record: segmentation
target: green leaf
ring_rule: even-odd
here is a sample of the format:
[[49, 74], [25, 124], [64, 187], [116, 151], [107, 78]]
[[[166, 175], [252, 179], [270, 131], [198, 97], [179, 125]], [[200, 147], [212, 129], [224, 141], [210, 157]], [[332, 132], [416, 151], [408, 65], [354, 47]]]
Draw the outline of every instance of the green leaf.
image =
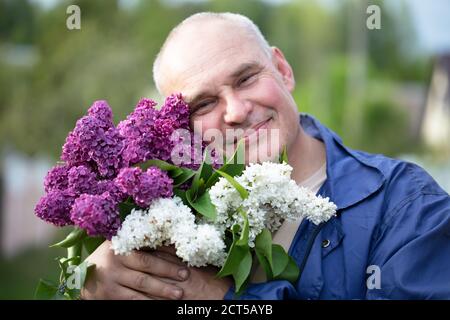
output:
[[173, 179], [178, 177], [183, 174], [184, 171], [180, 168], [178, 168], [169, 172], [169, 176]]
[[182, 168], [183, 173], [180, 175], [174, 178], [173, 177], [174, 183], [174, 188], [178, 187], [187, 181], [195, 175], [195, 171], [186, 168]]
[[136, 205], [128, 200], [124, 202], [120, 202], [118, 205], [120, 218], [123, 222], [128, 214], [129, 215], [133, 209], [137, 207]]
[[272, 248], [272, 263], [273, 261], [272, 268], [273, 276], [276, 277], [280, 275], [285, 269], [288, 264], [289, 260], [289, 255], [287, 254], [282, 246], [273, 243]]
[[243, 139], [241, 139], [238, 143], [236, 148], [232, 156], [229, 160], [226, 161], [227, 164], [241, 164], [245, 166], [245, 140]]
[[255, 250], [256, 255], [260, 264], [263, 268], [265, 272], [267, 280], [269, 281], [272, 280], [273, 276], [271, 265], [270, 266], [268, 259], [260, 252], [262, 251]]
[[196, 210], [202, 215], [211, 220], [214, 221], [217, 215], [216, 209], [214, 205], [212, 203], [208, 192], [206, 192], [194, 201], [190, 198], [190, 194], [191, 193], [187, 192], [186, 197], [191, 206]]
[[[241, 174], [245, 167], [244, 159], [239, 157], [239, 155], [245, 155], [245, 145], [242, 139], [238, 144], [234, 153], [231, 158], [227, 161], [225, 163], [219, 170], [233, 177]], [[205, 187], [207, 189], [209, 188], [217, 182], [220, 176], [216, 170], [212, 174], [206, 182]]]
[[252, 256], [249, 249], [247, 247], [247, 250], [243, 258], [240, 262], [238, 266], [237, 270], [233, 275], [233, 276], [235, 283], [236, 292], [240, 292], [243, 285], [248, 278], [250, 274], [252, 265]]
[[234, 241], [228, 253], [227, 259], [226, 260], [220, 271], [218, 272], [217, 276], [220, 277], [231, 275], [236, 272], [237, 269], [239, 264], [244, 258], [249, 248], [244, 246], [236, 246]]
[[72, 246], [83, 239], [86, 235], [86, 231], [82, 229], [78, 228], [76, 228], [68, 234], [65, 239], [57, 243], [50, 246], [51, 247], [57, 247], [68, 248]]
[[284, 271], [279, 275], [274, 278], [274, 279], [279, 280], [286, 280], [294, 284], [297, 280], [298, 279], [300, 270], [295, 261], [292, 257], [289, 256], [289, 261]]
[[235, 283], [236, 291], [240, 291], [241, 288], [249, 276], [250, 274], [252, 263], [252, 256], [248, 245], [242, 246], [236, 246], [234, 242], [231, 247], [224, 265], [217, 275], [219, 277], [224, 277], [229, 275], [233, 276]]
[[174, 180], [174, 187], [177, 187], [184, 183], [195, 175], [195, 171], [191, 170], [191, 169], [179, 167], [162, 160], [156, 159], [152, 159], [138, 165], [140, 167], [145, 170], [152, 166], [155, 166], [161, 169], [161, 170], [168, 171], [169, 176]]
[[195, 198], [196, 200], [198, 190], [203, 183], [203, 181], [202, 179], [196, 180], [194, 176], [194, 178], [189, 189], [185, 192], [189, 202], [189, 198], [191, 201], [195, 201]]
[[266, 258], [270, 266], [270, 270], [274, 269], [273, 268], [272, 249], [272, 236], [270, 232], [266, 227], [255, 239], [255, 250], [257, 254], [261, 254], [262, 256]]
[[[209, 152], [205, 152], [208, 150], [205, 150], [203, 162], [199, 168], [196, 172], [193, 180], [192, 185], [195, 189], [195, 190], [198, 196], [203, 194], [205, 190], [205, 186], [204, 181], [206, 181], [209, 179], [213, 172], [213, 168], [211, 164], [207, 163], [209, 159]], [[203, 183], [199, 182], [203, 180]]]
[[57, 300], [64, 299], [64, 295], [59, 291], [59, 285], [51, 281], [43, 279], [40, 279], [36, 289], [35, 291], [34, 298], [40, 300]]
[[231, 229], [233, 237], [233, 243], [237, 241], [239, 238], [238, 239], [238, 234], [241, 229], [240, 225], [236, 224], [234, 224]]
[[179, 169], [179, 167], [162, 160], [156, 159], [151, 159], [137, 165], [143, 170], [147, 170], [149, 167], [154, 166], [155, 166], [165, 171], [170, 171]]
[[239, 246], [248, 245], [249, 233], [249, 223], [248, 219], [247, 214], [240, 206], [238, 209], [238, 211], [243, 218], [244, 220], [244, 225], [242, 229], [241, 235], [239, 239], [235, 244]]
[[101, 237], [87, 237], [83, 239], [83, 245], [89, 255], [97, 249], [105, 240], [105, 238]]
[[240, 195], [242, 199], [246, 199], [248, 197], [248, 193], [246, 189], [241, 185], [232, 177], [226, 173], [219, 170], [215, 170], [215, 172], [216, 172], [222, 176], [230, 182], [236, 189]]
[[283, 148], [283, 150], [279, 158], [279, 162], [281, 163], [285, 162], [287, 165], [288, 161], [287, 149], [286, 144]]

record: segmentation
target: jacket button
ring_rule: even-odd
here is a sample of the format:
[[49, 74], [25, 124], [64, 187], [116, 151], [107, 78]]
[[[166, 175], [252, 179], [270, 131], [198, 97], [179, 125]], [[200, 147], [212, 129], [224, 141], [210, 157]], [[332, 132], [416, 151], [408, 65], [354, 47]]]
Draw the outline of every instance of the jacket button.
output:
[[326, 239], [327, 240], [323, 240], [322, 243], [322, 248], [327, 248], [330, 244], [331, 243], [330, 240]]

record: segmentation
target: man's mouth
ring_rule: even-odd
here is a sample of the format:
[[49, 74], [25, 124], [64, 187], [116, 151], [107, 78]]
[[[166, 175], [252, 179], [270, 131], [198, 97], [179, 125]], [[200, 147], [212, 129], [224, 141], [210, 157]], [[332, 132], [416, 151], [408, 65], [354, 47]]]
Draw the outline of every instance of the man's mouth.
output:
[[259, 122], [255, 125], [253, 126], [249, 129], [247, 129], [241, 137], [235, 137], [234, 142], [234, 144], [236, 144], [242, 139], [244, 139], [247, 143], [248, 141], [252, 135], [257, 134], [259, 130], [266, 129], [267, 129], [268, 125], [272, 119], [272, 117], [269, 117], [269, 118], [263, 121]]

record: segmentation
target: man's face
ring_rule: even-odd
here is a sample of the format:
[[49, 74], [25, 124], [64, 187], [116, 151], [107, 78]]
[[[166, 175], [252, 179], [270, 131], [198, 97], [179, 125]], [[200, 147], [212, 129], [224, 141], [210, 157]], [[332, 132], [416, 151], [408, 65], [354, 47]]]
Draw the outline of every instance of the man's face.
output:
[[[201, 130], [205, 140], [212, 142], [215, 148], [229, 154], [235, 147], [240, 138], [246, 138], [246, 162], [257, 162], [276, 158], [283, 145], [289, 147], [298, 136], [299, 129], [297, 108], [291, 94], [295, 84], [291, 68], [278, 49], [273, 48], [271, 58], [256, 43], [238, 28], [230, 28], [229, 23], [216, 22], [205, 25], [188, 26], [181, 36], [177, 35], [169, 44], [165, 53], [161, 69], [163, 76], [160, 86], [164, 95], [181, 92], [191, 108], [191, 125], [197, 130]], [[223, 138], [218, 137], [219, 132]]]

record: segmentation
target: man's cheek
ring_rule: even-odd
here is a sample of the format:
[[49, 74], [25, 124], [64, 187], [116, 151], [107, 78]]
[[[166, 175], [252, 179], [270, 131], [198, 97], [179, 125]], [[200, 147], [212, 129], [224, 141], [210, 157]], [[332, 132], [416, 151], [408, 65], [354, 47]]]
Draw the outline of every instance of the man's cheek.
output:
[[262, 78], [258, 80], [258, 85], [256, 86], [254, 91], [252, 91], [252, 95], [257, 102], [258, 100], [261, 105], [266, 107], [277, 108], [277, 106], [283, 103], [282, 92], [277, 84], [273, 79], [266, 78]]

